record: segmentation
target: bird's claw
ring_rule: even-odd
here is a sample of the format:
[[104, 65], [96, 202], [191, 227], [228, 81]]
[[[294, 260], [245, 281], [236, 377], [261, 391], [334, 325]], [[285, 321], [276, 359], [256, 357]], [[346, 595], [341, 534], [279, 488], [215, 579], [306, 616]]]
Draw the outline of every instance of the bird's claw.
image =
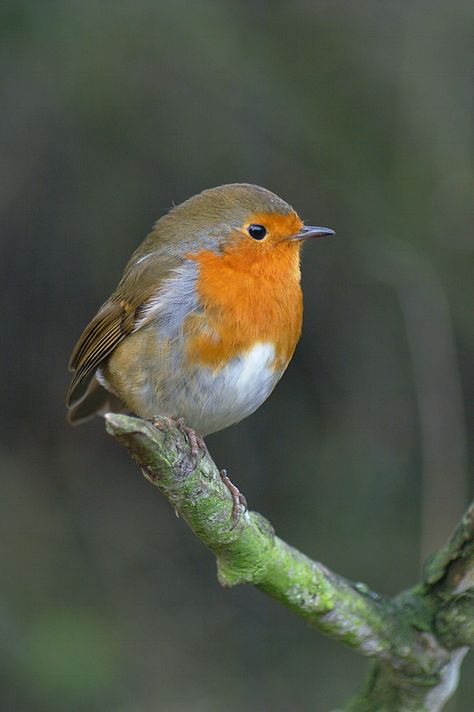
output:
[[180, 431], [186, 436], [190, 446], [191, 451], [191, 455], [195, 463], [196, 463], [198, 457], [201, 450], [206, 450], [204, 439], [191, 428], [186, 425], [184, 419], [185, 418], [174, 418], [173, 420]]
[[222, 481], [229, 491], [231, 495], [233, 504], [232, 511], [233, 528], [235, 527], [241, 515], [245, 513], [248, 509], [245, 497], [231, 481], [227, 474], [226, 470], [222, 469], [219, 473]]

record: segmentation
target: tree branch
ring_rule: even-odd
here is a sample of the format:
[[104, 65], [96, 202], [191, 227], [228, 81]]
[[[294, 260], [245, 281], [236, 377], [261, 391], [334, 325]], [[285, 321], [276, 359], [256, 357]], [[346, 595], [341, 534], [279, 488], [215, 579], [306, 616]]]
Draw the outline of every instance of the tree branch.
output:
[[417, 587], [390, 600], [381, 598], [364, 584], [352, 583], [301, 553], [277, 537], [268, 521], [255, 512], [242, 512], [236, 522], [232, 514], [234, 502], [206, 448], [194, 459], [186, 437], [173, 420], [164, 417], [155, 423], [124, 415], [106, 414], [106, 430], [126, 447], [139, 464], [145, 477], [162, 492], [199, 538], [216, 555], [219, 581], [226, 587], [248, 582], [282, 603], [327, 635], [376, 660], [364, 690], [344, 708], [350, 712], [440, 710], [456, 686], [459, 668], [468, 646], [474, 644], [474, 507], [468, 511], [448, 545], [432, 559], [426, 569], [424, 581]]

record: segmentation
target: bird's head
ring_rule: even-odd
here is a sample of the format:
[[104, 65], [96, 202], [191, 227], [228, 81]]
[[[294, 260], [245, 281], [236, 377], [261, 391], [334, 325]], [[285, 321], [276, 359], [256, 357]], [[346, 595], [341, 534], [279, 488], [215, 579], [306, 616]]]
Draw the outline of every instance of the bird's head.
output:
[[180, 204], [159, 220], [155, 228], [161, 239], [165, 238], [176, 249], [185, 253], [194, 253], [203, 250], [234, 256], [241, 264], [259, 262], [269, 256], [276, 257], [280, 254], [297, 253], [305, 240], [334, 234], [333, 230], [324, 227], [306, 226], [293, 208], [272, 192], [259, 186], [242, 183], [234, 183], [206, 190]]

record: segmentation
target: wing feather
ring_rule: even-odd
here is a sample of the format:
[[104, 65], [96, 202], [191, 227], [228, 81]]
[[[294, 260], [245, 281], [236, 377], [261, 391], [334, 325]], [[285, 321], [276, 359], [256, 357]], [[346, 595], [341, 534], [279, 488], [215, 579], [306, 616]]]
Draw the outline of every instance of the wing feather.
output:
[[115, 292], [99, 311], [82, 333], [72, 353], [68, 367], [74, 374], [67, 394], [67, 406], [75, 405], [82, 397], [89, 381], [99, 366], [128, 334], [143, 326], [146, 322], [143, 315], [149, 300], [153, 298], [163, 281], [182, 261], [182, 257], [165, 252], [166, 246], [162, 246], [154, 251], [147, 250], [147, 239], [143, 244], [132, 256], [126, 267], [121, 280]]
[[70, 360], [69, 367], [74, 373], [67, 396], [67, 404], [70, 405], [78, 400], [82, 395], [80, 387], [87, 378], [94, 373], [100, 364], [133, 329], [134, 325], [134, 310], [126, 309], [124, 303], [111, 301], [107, 302], [83, 332], [74, 350]]

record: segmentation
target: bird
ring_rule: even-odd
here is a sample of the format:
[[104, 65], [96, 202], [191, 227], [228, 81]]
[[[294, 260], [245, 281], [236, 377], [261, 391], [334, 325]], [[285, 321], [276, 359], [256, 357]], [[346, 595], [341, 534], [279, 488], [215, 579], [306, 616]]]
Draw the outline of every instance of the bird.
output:
[[228, 427], [249, 416], [268, 398], [290, 362], [301, 333], [303, 306], [300, 279], [300, 254], [302, 244], [307, 240], [335, 234], [332, 229], [306, 225], [290, 205], [271, 191], [259, 186], [245, 183], [234, 183], [207, 189], [175, 206], [155, 223], [152, 230], [132, 255], [115, 290], [83, 331], [71, 355], [69, 367], [73, 374], [67, 397], [68, 419], [72, 425], [110, 411], [130, 411], [143, 418], [169, 417], [178, 420], [200, 438]]

